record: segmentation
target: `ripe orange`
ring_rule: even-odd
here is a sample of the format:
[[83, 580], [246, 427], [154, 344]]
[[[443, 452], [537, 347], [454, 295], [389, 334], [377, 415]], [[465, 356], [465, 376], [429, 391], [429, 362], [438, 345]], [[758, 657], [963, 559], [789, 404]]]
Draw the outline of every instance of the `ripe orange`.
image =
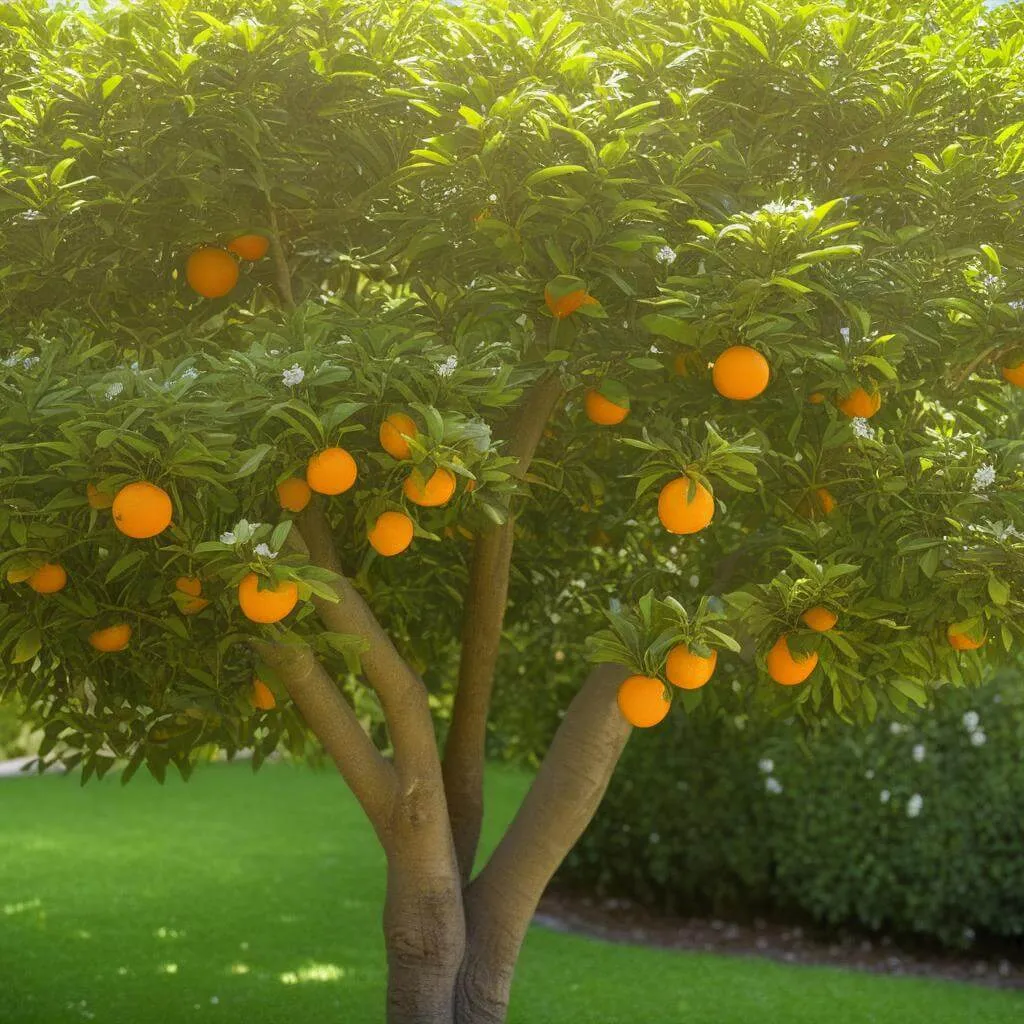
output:
[[131, 638], [132, 630], [130, 625], [122, 623], [92, 632], [89, 637], [89, 644], [100, 652], [114, 652], [122, 650], [127, 646]]
[[838, 615], [823, 606], [815, 606], [802, 613], [801, 620], [810, 628], [818, 632], [826, 632], [831, 630], [836, 624], [838, 620]]
[[58, 563], [47, 563], [34, 570], [27, 580], [28, 586], [34, 591], [40, 594], [47, 595], [58, 592], [64, 588], [67, 582], [67, 575], [65, 569]]
[[691, 501], [687, 499], [691, 481], [686, 475], [670, 480], [661, 490], [658, 501], [658, 516], [665, 529], [674, 534], [692, 534], [704, 529], [712, 520], [715, 509], [712, 493], [700, 483], [696, 483], [696, 490]]
[[112, 509], [115, 526], [124, 534], [135, 539], [145, 539], [158, 535], [170, 524], [173, 511], [170, 496], [161, 488], [144, 480], [124, 486], [119, 490], [112, 503]]
[[968, 634], [964, 632], [956, 632], [951, 625], [947, 630], [947, 639], [950, 645], [958, 651], [975, 650], [983, 646], [987, 639], [984, 635], [980, 640], [975, 640]]
[[550, 290], [545, 288], [545, 301], [548, 308], [556, 319], [563, 319], [575, 312], [582, 306], [598, 304], [596, 299], [588, 294], [585, 289], [577, 289], [556, 299]]
[[92, 482], [87, 484], [86, 491], [87, 500], [90, 507], [94, 509], [100, 510], [108, 508], [113, 504], [113, 496], [99, 490]]
[[317, 453], [309, 459], [306, 471], [306, 481], [312, 490], [325, 495], [336, 495], [344, 492], [353, 486], [357, 477], [357, 467], [353, 458], [347, 450], [339, 447], [332, 447]]
[[870, 418], [879, 411], [881, 404], [881, 395], [876, 391], [870, 394], [864, 388], [858, 387], [838, 401], [838, 406], [842, 412], [851, 418]]
[[248, 261], [255, 261], [264, 257], [269, 250], [269, 240], [266, 236], [252, 233], [238, 236], [228, 243], [227, 250]]
[[691, 377], [699, 374], [706, 364], [696, 349], [687, 349], [676, 354], [673, 361], [673, 370], [676, 375], [682, 377]]
[[615, 425], [622, 422], [628, 415], [629, 409], [613, 402], [607, 398], [596, 389], [589, 389], [585, 396], [585, 411], [588, 418], [594, 423], [600, 425]]
[[698, 689], [706, 684], [712, 676], [717, 663], [718, 651], [713, 649], [709, 656], [704, 657], [691, 653], [683, 643], [670, 649], [666, 663], [666, 675], [670, 683], [682, 689], [691, 690]]
[[195, 292], [207, 298], [217, 298], [228, 294], [237, 283], [239, 275], [238, 264], [231, 254], [222, 249], [214, 247], [204, 247], [194, 251], [189, 257], [186, 266], [186, 279]]
[[769, 364], [762, 354], [749, 346], [737, 345], [725, 350], [715, 361], [712, 372], [713, 383], [718, 392], [727, 398], [739, 400], [749, 400], [761, 394], [767, 386], [770, 378]]
[[664, 684], [658, 678], [634, 675], [627, 678], [619, 687], [617, 697], [618, 706], [623, 716], [631, 725], [641, 728], [651, 727], [664, 719], [670, 707], [670, 702], [666, 696]]
[[300, 478], [293, 477], [285, 480], [278, 484], [276, 489], [279, 503], [284, 510], [298, 513], [304, 509], [311, 499], [312, 491], [306, 481]]
[[261, 680], [256, 677], [253, 681], [252, 688], [250, 695], [250, 702], [255, 709], [267, 711], [276, 708], [276, 699], [270, 688]]
[[395, 412], [386, 417], [379, 429], [379, 440], [382, 448], [396, 460], [405, 460], [411, 457], [410, 447], [406, 437], [417, 437], [418, 431], [415, 421], [405, 413]]
[[35, 572], [35, 568], [31, 566], [23, 566], [18, 568], [11, 568], [6, 571], [6, 578], [8, 583], [13, 584], [19, 584], [30, 579]]
[[1018, 387], [1024, 388], [1024, 360], [1015, 365], [1003, 367], [1001, 372], [1005, 380]]
[[183, 602], [180, 606], [182, 614], [189, 615], [197, 614], [208, 606], [209, 601], [201, 597], [202, 589], [202, 583], [199, 577], [178, 577], [175, 583], [175, 589], [189, 596], [190, 600]]
[[814, 518], [823, 513], [826, 517], [834, 511], [838, 504], [836, 500], [826, 488], [817, 488], [811, 493], [804, 495], [797, 504], [796, 511], [810, 518]]
[[368, 538], [371, 545], [377, 553], [383, 556], [394, 556], [405, 550], [413, 540], [414, 528], [412, 519], [403, 513], [395, 511], [386, 511], [379, 516], [374, 525], [368, 532]]
[[438, 468], [425, 483], [422, 473], [415, 468], [406, 479], [403, 486], [403, 491], [409, 500], [423, 507], [439, 507], [447, 503], [455, 492], [456, 482], [455, 475], [445, 468]]
[[818, 405], [825, 403], [825, 395], [821, 392], [817, 391], [810, 394], [807, 399], [810, 404]]
[[238, 599], [243, 614], [252, 621], [265, 624], [275, 623], [286, 617], [294, 608], [298, 600], [298, 588], [294, 581], [282, 581], [275, 586], [259, 589], [260, 578], [252, 571], [238, 584]]
[[814, 652], [795, 659], [789, 648], [785, 633], [778, 639], [769, 652], [766, 659], [767, 667], [770, 677], [776, 682], [782, 685], [796, 685], [806, 680], [814, 670], [818, 662], [818, 654]]

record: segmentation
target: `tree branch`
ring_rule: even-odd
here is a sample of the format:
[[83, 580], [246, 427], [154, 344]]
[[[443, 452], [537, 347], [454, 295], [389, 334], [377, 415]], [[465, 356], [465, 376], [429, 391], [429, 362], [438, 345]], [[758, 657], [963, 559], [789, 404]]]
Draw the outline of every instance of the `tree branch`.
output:
[[469, 946], [456, 998], [473, 1008], [472, 1020], [486, 1022], [503, 1020], [514, 964], [528, 926], [547, 883], [594, 815], [632, 729], [616, 707], [617, 688], [629, 672], [620, 666], [601, 665], [592, 672], [571, 703], [537, 775], [516, 816], [484, 868], [467, 888], [465, 897]]
[[276, 283], [282, 302], [288, 310], [294, 309], [295, 303], [291, 282], [291, 277], [283, 247], [280, 240], [278, 221], [275, 209], [268, 199], [269, 218], [271, 228], [270, 245], [275, 271]]
[[256, 647], [263, 658], [279, 673], [292, 699], [353, 792], [382, 841], [397, 792], [397, 777], [394, 768], [380, 753], [362, 727], [356, 715], [310, 648], [305, 646], [258, 643]]
[[[513, 549], [515, 520], [511, 511], [506, 523], [481, 534], [474, 547], [461, 632], [461, 651], [458, 684], [442, 767], [455, 844], [463, 880], [469, 880], [475, 858], [483, 816], [483, 781], [486, 729], [507, 598]], [[511, 473], [518, 480], [524, 480], [546, 424], [562, 391], [557, 373], [539, 380], [526, 396], [513, 421], [506, 452], [520, 460]]]
[[323, 623], [330, 631], [359, 636], [367, 641], [369, 648], [360, 658], [363, 673], [381, 703], [395, 750], [395, 767], [407, 780], [421, 776], [429, 760], [437, 761], [437, 748], [427, 691], [422, 681], [402, 657], [362, 597], [344, 574], [335, 549], [329, 523], [321, 508], [312, 502], [297, 519], [296, 525], [313, 564], [330, 570], [339, 576], [335, 588], [340, 600], [336, 603], [314, 597], [313, 602]]

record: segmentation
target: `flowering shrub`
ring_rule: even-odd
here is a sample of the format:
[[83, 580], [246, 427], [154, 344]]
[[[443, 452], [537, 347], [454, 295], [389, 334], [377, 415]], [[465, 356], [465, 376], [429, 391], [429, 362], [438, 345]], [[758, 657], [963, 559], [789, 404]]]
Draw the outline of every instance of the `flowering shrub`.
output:
[[863, 732], [833, 724], [811, 737], [789, 722], [755, 726], [738, 714], [715, 722], [673, 715], [672, 728], [636, 738], [629, 747], [598, 816], [563, 870], [563, 880], [590, 884], [675, 910], [741, 914], [768, 911], [803, 914], [823, 925], [847, 925], [932, 937], [950, 946], [967, 946], [979, 935], [1018, 936], [1024, 932], [1024, 689], [1019, 681], [1000, 680], [974, 691], [940, 689], [934, 714], [911, 721], [880, 721]]

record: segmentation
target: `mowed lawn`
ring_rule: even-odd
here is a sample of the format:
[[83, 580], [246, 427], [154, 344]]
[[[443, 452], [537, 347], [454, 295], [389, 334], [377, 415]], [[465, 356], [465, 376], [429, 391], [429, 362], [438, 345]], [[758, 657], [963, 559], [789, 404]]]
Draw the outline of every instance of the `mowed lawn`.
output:
[[[0, 779], [0, 1023], [47, 1024], [91, 1019], [101, 1024], [175, 1024], [187, 1021], [221, 1021], [227, 1024], [374, 1024], [383, 1020], [384, 962], [379, 929], [384, 864], [371, 832], [335, 774], [278, 764], [255, 775], [243, 764], [200, 769], [191, 782], [159, 786], [141, 775], [123, 789], [115, 777], [81, 788], [73, 778]], [[1024, 1021], [1024, 995], [967, 986], [778, 964], [767, 961], [621, 947], [536, 929], [529, 934], [514, 990], [511, 1020], [520, 1024], [893, 1024], [1009, 1024]], [[490, 834], [510, 815], [526, 781], [519, 773], [495, 769], [490, 772]]]

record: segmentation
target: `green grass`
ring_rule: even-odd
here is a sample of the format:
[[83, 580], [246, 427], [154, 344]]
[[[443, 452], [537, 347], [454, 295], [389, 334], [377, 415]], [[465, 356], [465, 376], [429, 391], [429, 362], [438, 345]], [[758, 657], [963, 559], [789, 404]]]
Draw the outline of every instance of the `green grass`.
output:
[[[81, 789], [75, 779], [0, 780], [0, 1023], [47, 1024], [94, 1019], [100, 1024], [167, 1024], [205, 1020], [252, 1024], [303, 1024], [314, 1021], [363, 1024], [382, 1021], [384, 974], [379, 922], [383, 888], [382, 858], [370, 831], [337, 776], [277, 764], [255, 776], [240, 764], [201, 769], [188, 785], [170, 781], [164, 788], [141, 776], [123, 790], [115, 778]], [[519, 1024], [780, 1024], [992, 1024], [1024, 1020], [1022, 995], [947, 983], [890, 978], [757, 960], [621, 947], [533, 929], [528, 939], [517, 977], [510, 1020]], [[513, 771], [493, 770], [489, 777], [492, 828], [510, 815], [525, 780]]]

